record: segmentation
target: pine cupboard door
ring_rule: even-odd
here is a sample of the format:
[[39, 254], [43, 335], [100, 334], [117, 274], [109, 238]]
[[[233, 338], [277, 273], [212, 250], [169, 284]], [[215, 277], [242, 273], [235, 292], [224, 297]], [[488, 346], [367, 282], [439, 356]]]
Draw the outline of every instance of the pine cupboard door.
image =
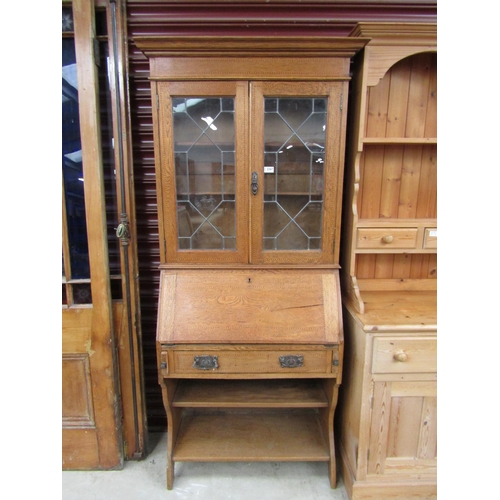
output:
[[341, 208], [341, 189], [343, 174], [343, 166], [347, 84], [343, 82], [251, 82], [251, 194], [251, 262], [258, 264], [325, 264], [338, 262], [338, 245], [340, 224], [338, 218]]
[[204, 82], [163, 82], [153, 83], [157, 88], [158, 113], [155, 119], [159, 140], [155, 142], [157, 160], [159, 225], [162, 263], [248, 263], [248, 195], [249, 187], [247, 171], [248, 82], [219, 81]]
[[437, 399], [436, 382], [427, 380], [407, 380], [403, 381], [375, 381], [373, 386], [372, 415], [370, 433], [368, 457], [368, 475], [383, 475], [388, 477], [399, 477], [403, 476], [411, 477], [428, 475], [435, 478], [437, 462]]

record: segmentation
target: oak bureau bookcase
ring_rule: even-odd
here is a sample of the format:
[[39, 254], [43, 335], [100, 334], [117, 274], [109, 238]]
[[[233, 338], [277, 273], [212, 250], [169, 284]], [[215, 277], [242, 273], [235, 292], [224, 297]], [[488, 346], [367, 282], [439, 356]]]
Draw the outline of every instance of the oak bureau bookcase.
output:
[[353, 60], [345, 186], [341, 259], [345, 333], [345, 366], [338, 413], [340, 450], [344, 482], [351, 500], [380, 498], [389, 499], [436, 499], [437, 434], [436, 359], [437, 331], [436, 295], [437, 255], [437, 78], [436, 24], [361, 23], [351, 32], [352, 37], [370, 37], [369, 41]]
[[137, 37], [134, 42], [150, 60], [161, 259], [157, 346], [158, 372], [168, 421], [167, 488], [173, 488], [175, 461], [327, 461], [331, 486], [336, 485], [333, 421], [343, 364], [343, 333], [339, 276], [340, 224], [350, 59], [365, 45], [367, 39], [324, 37], [171, 37]]

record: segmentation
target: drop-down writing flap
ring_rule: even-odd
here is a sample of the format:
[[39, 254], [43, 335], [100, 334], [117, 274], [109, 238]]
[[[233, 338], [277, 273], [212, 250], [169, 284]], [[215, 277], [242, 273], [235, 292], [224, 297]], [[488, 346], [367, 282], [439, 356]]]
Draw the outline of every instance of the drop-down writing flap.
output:
[[308, 269], [296, 270], [270, 269], [194, 270], [161, 270], [157, 339], [160, 343], [177, 344], [205, 343], [210, 344], [338, 344], [342, 339], [341, 303], [338, 270], [323, 270]]

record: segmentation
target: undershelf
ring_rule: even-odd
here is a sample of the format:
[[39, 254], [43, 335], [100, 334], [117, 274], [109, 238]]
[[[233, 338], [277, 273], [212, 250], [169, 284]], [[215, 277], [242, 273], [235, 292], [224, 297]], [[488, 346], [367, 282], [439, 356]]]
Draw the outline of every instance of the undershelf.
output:
[[172, 403], [172, 407], [210, 408], [208, 407], [230, 408], [315, 408], [328, 406], [328, 400], [320, 380], [307, 380], [287, 379], [273, 380], [267, 379], [265, 380], [180, 380]]
[[183, 416], [180, 426], [173, 455], [173, 461], [230, 461], [238, 462], [255, 461], [330, 461], [329, 449], [321, 428], [318, 414], [312, 411], [290, 412], [267, 412], [239, 412], [208, 414], [188, 414]]

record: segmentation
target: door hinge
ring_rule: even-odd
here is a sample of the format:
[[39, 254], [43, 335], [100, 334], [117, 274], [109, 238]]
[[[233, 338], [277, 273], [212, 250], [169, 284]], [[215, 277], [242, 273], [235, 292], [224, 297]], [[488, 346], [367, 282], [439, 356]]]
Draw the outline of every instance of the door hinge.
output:
[[159, 96], [160, 95], [156, 94], [156, 108], [158, 111], [159, 107]]
[[340, 97], [340, 109], [342, 112], [343, 108], [343, 94], [341, 94]]

